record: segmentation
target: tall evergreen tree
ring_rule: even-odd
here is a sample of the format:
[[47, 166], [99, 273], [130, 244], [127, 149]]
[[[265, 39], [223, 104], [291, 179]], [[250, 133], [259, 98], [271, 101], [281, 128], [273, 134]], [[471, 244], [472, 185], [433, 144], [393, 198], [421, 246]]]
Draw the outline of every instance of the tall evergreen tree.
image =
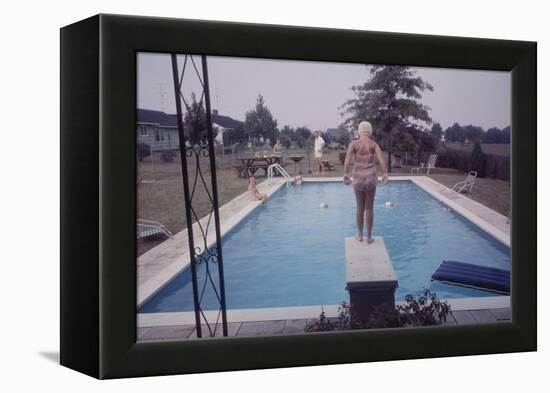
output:
[[437, 144], [441, 141], [443, 134], [443, 130], [440, 124], [438, 123], [434, 123], [430, 131], [435, 143]]
[[275, 120], [267, 106], [265, 105], [263, 96], [260, 94], [257, 99], [255, 108], [247, 112], [245, 116], [244, 128], [247, 133], [257, 141], [262, 137], [264, 141], [269, 138], [271, 142], [278, 136], [277, 121]]
[[351, 87], [356, 97], [345, 102], [341, 109], [343, 109], [343, 115], [347, 115], [346, 124], [355, 129], [361, 121], [367, 120], [373, 125], [374, 137], [388, 153], [388, 166], [391, 171], [391, 153], [400, 141], [409, 137], [403, 134], [410, 134], [410, 130], [428, 132], [427, 126], [432, 123], [429, 114], [430, 108], [421, 103], [422, 93], [426, 90], [433, 91], [433, 87], [416, 75], [410, 67], [402, 66], [390, 66], [374, 65], [369, 68], [371, 76], [363, 85]]

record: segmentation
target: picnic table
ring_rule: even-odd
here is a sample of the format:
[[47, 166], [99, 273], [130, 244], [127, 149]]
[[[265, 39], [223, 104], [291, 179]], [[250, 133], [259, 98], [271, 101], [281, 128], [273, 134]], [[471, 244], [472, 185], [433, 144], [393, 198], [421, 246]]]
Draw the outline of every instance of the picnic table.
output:
[[241, 165], [235, 166], [239, 176], [245, 178], [249, 177], [254, 176], [256, 172], [261, 168], [264, 172], [264, 176], [267, 176], [268, 168], [271, 165], [277, 163], [281, 164], [281, 157], [277, 156], [266, 156], [262, 157], [243, 157], [239, 158]]

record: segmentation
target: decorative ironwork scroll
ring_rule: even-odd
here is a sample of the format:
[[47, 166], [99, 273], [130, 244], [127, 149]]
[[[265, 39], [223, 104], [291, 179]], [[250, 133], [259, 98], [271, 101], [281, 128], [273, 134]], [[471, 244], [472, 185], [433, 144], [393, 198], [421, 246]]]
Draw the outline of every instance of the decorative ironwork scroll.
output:
[[[210, 336], [215, 336], [221, 324], [223, 336], [227, 336], [227, 325], [224, 278], [221, 236], [219, 218], [214, 141], [212, 125], [207, 62], [206, 56], [200, 56], [202, 65], [200, 72], [192, 55], [183, 55], [184, 61], [181, 73], [178, 68], [178, 54], [171, 55], [177, 117], [177, 121], [185, 203], [185, 208], [188, 236], [196, 329], [197, 337], [203, 337], [204, 333]], [[190, 73], [196, 75], [203, 90], [197, 103], [194, 95], [191, 103], [186, 100], [184, 93], [185, 76]], [[197, 192], [202, 187], [201, 198], [205, 195], [210, 205], [209, 213], [201, 219], [195, 208]], [[215, 318], [208, 319], [204, 307], [207, 296], [209, 302], [216, 301], [218, 306]], [[210, 174], [210, 181], [208, 181], [208, 170]], [[185, 113], [181, 105], [185, 106]]]

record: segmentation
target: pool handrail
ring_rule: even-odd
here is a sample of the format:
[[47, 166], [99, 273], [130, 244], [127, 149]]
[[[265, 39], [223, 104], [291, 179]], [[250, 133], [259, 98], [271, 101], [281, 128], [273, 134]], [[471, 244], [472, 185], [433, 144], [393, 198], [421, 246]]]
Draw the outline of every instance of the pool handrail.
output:
[[268, 184], [271, 184], [272, 182], [273, 175], [275, 170], [277, 170], [285, 179], [287, 186], [289, 186], [292, 181], [292, 178], [288, 173], [280, 164], [276, 163], [272, 164], [268, 167]]

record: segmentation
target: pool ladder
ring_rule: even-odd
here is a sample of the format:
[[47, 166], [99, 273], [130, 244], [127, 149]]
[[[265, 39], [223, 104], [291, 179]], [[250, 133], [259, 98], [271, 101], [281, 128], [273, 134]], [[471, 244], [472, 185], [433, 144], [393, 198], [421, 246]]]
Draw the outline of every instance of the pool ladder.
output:
[[283, 176], [286, 182], [287, 187], [289, 186], [292, 181], [291, 177], [288, 173], [280, 164], [276, 163], [271, 165], [268, 168], [268, 184], [271, 185], [274, 173], [276, 171]]

